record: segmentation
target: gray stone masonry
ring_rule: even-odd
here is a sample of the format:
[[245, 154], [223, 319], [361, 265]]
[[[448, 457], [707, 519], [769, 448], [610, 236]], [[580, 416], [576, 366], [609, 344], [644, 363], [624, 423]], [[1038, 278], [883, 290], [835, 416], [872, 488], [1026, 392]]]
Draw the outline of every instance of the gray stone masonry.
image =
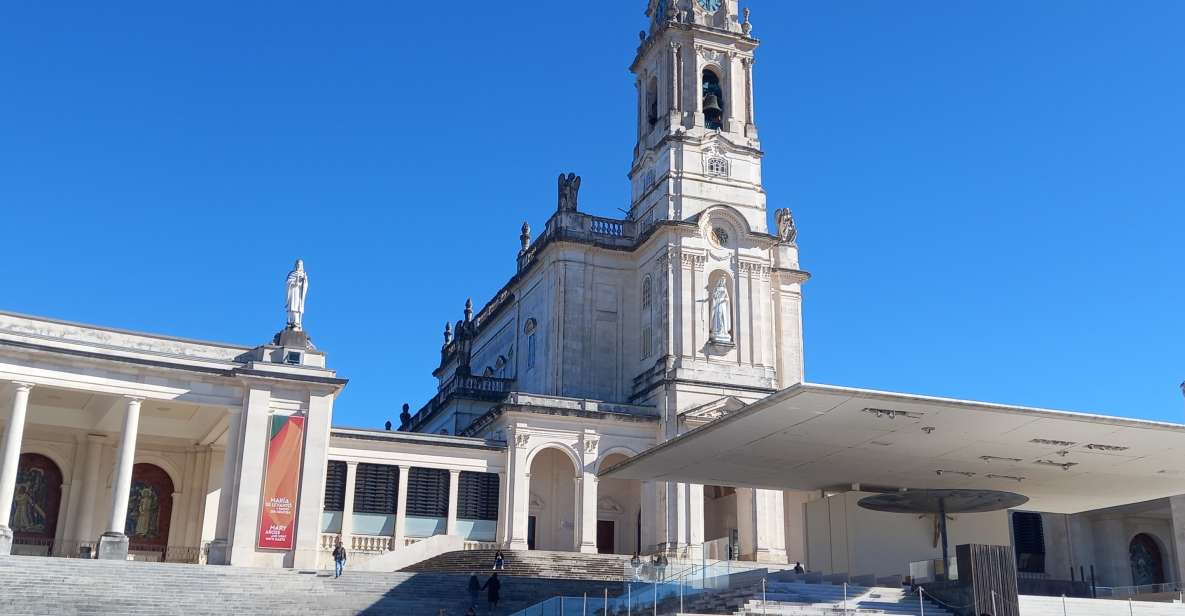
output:
[[[232, 614], [271, 615], [374, 615], [427, 616], [462, 616], [469, 605], [466, 575], [350, 572], [349, 568], [339, 580], [326, 572], [152, 563], [0, 556], [0, 614], [11, 616], [151, 615], [224, 616]], [[495, 614], [505, 616], [557, 595], [602, 596], [607, 583], [569, 580], [551, 580], [505, 577], [502, 586], [503, 601]], [[483, 593], [477, 604], [479, 616], [490, 614]]]

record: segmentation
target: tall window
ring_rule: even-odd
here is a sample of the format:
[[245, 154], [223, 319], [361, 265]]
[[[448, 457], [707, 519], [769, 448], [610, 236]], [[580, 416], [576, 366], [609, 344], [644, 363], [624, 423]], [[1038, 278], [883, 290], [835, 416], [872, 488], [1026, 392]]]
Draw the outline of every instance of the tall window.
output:
[[530, 370], [534, 368], [536, 364], [536, 336], [537, 324], [534, 318], [527, 320], [524, 330], [524, 335], [526, 336], [527, 356], [527, 369]]
[[327, 472], [325, 492], [323, 507], [324, 511], [344, 511], [345, 491], [345, 483], [347, 471], [347, 462], [330, 460], [327, 466]]
[[498, 519], [499, 491], [499, 475], [491, 473], [480, 473], [464, 471], [459, 474], [458, 495], [458, 518], [468, 520], [482, 520], [493, 521]]
[[1029, 512], [1013, 512], [1013, 524], [1014, 546], [1017, 559], [1017, 568], [1018, 572], [1035, 573], [1045, 573], [1045, 548], [1043, 530], [1042, 514]]
[[651, 277], [647, 276], [644, 280], [642, 288], [642, 342], [641, 355], [644, 360], [652, 355], [654, 343], [653, 337], [653, 286]]
[[409, 473], [407, 497], [407, 509], [408, 515], [418, 517], [444, 517], [448, 515], [449, 475], [448, 470], [412, 467]]
[[354, 503], [354, 513], [389, 515], [396, 513], [399, 476], [399, 468], [395, 466], [368, 464], [363, 463], [357, 465], [355, 480]]
[[720, 80], [716, 73], [710, 69], [705, 69], [702, 74], [703, 104], [703, 110], [705, 118], [705, 124], [708, 129], [718, 130], [722, 128], [725, 102]]
[[658, 106], [658, 83], [657, 79], [652, 77], [648, 82], [646, 98], [647, 128], [653, 129], [658, 122], [659, 117]]

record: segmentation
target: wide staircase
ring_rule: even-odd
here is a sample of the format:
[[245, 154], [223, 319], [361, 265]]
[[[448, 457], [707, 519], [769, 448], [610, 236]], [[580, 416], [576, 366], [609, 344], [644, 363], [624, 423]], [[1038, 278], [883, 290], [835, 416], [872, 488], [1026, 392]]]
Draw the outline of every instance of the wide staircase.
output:
[[[504, 570], [500, 574], [524, 577], [553, 579], [600, 580], [621, 582], [630, 559], [628, 556], [539, 551], [504, 551]], [[489, 573], [493, 568], [496, 550], [472, 550], [446, 553], [405, 568], [404, 572], [429, 573]]]
[[[734, 614], [738, 616], [780, 615], [787, 616], [828, 616], [847, 613], [866, 615], [885, 614], [899, 616], [921, 616], [923, 608], [917, 597], [899, 588], [867, 587], [848, 585], [846, 603], [843, 586], [823, 583], [807, 583], [795, 581], [779, 581], [775, 575], [767, 579], [764, 594], [765, 604], [760, 584], [713, 594], [693, 602], [685, 612], [700, 614]], [[951, 612], [927, 600], [923, 612], [929, 616], [952, 616]]]
[[[0, 614], [6, 616], [145, 615], [217, 615], [240, 614], [263, 615], [358, 615], [440, 616], [462, 616], [468, 608], [467, 575], [420, 573], [364, 573], [347, 571], [339, 580], [326, 572], [134, 562], [85, 560], [0, 556]], [[510, 614], [557, 595], [602, 596], [607, 587], [612, 597], [621, 585], [576, 580], [534, 579], [501, 575], [503, 600], [494, 615]], [[489, 615], [483, 592], [478, 602], [478, 615]]]
[[1129, 604], [1127, 600], [1089, 599], [1069, 598], [1063, 599], [1059, 597], [1029, 596], [1020, 596], [1020, 616], [1185, 616], [1185, 606], [1179, 603], [1163, 602], [1133, 601]]

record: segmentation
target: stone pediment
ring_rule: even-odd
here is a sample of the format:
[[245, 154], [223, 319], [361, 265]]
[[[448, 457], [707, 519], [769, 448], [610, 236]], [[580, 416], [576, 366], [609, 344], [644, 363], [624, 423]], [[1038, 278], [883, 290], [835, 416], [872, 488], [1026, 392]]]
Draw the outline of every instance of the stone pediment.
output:
[[687, 421], [706, 423], [721, 418], [743, 408], [748, 405], [734, 396], [726, 396], [712, 402], [685, 410], [679, 415]]

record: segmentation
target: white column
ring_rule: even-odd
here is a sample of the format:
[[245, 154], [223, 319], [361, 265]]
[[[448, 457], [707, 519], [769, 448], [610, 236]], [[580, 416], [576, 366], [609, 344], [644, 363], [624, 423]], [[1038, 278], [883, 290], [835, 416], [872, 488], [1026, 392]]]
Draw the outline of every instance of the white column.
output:
[[399, 468], [399, 480], [397, 490], [397, 495], [396, 512], [394, 534], [394, 549], [402, 549], [405, 540], [406, 522], [407, 496], [410, 467], [402, 464]]
[[[292, 565], [303, 568], [316, 568], [321, 554], [319, 546], [333, 405], [337, 390], [310, 391], [309, 397], [302, 472], [296, 522], [295, 551]], [[260, 440], [261, 446], [266, 444], [266, 429]], [[259, 512], [256, 508], [254, 520], [259, 520]]]
[[[271, 408], [271, 390], [252, 388], [246, 392], [237, 449], [235, 472], [224, 493], [230, 500], [228, 540], [229, 557], [226, 563], [241, 566], [253, 566], [256, 562], [256, 547], [259, 523], [268, 438], [267, 432]], [[307, 564], [303, 562], [293, 566], [313, 569], [317, 563]], [[300, 521], [298, 504], [297, 532], [298, 538], [302, 527]], [[305, 475], [311, 472], [306, 463], [304, 470]], [[319, 498], [321, 492], [317, 491], [312, 498]], [[318, 517], [322, 506], [318, 503]], [[324, 475], [319, 480], [324, 486]], [[319, 524], [315, 530], [319, 536]], [[306, 462], [310, 455], [306, 453]]]
[[530, 507], [530, 470], [527, 460], [529, 449], [530, 433], [525, 430], [525, 424], [518, 424], [510, 435], [513, 444], [508, 453], [510, 461], [507, 510], [510, 515], [508, 548], [514, 550], [528, 550], [528, 523]]
[[33, 385], [26, 383], [14, 383], [15, 388], [9, 422], [4, 441], [3, 455], [0, 459], [0, 554], [5, 555], [10, 554], [12, 533], [9, 527], [12, 506], [15, 490], [29, 395]]
[[354, 512], [354, 499], [356, 483], [357, 462], [347, 462], [342, 520], [340, 534], [343, 545], [348, 549], [352, 549], [353, 520]]
[[460, 470], [449, 470], [448, 507], [446, 527], [446, 534], [450, 536], [458, 536], [458, 531], [457, 523], [458, 507], [459, 481]]
[[755, 504], [756, 558], [757, 562], [764, 563], [782, 564], [787, 562], [785, 531], [784, 500], [782, 491], [759, 489], [754, 491]]
[[1185, 496], [1174, 496], [1169, 499], [1173, 545], [1171, 550], [1175, 557], [1176, 577], [1170, 571], [1166, 571], [1166, 578], [1180, 580], [1185, 579]]
[[76, 527], [75, 534], [78, 540], [84, 542], [94, 541], [96, 538], [94, 534], [94, 522], [96, 506], [96, 496], [100, 480], [99, 468], [101, 463], [102, 448], [106, 439], [103, 435], [90, 434], [86, 435], [85, 467], [85, 475], [83, 479], [81, 494], [77, 504], [79, 510], [76, 519]]
[[240, 449], [241, 421], [241, 408], [231, 408], [228, 413], [227, 439], [223, 469], [223, 478], [219, 498], [219, 509], [215, 533], [215, 542], [228, 542], [234, 500], [233, 495], [237, 474], [237, 453]]
[[644, 481], [641, 485], [641, 544], [638, 549], [643, 553], [653, 551], [660, 541], [659, 536], [660, 517], [659, 504], [659, 487], [653, 481]]
[[107, 528], [108, 534], [124, 534], [132, 476], [142, 398], [127, 397], [123, 429], [117, 456], [117, 463], [112, 492], [112, 501], [111, 514]]
[[508, 533], [507, 523], [509, 519], [509, 515], [507, 509], [508, 498], [506, 496], [508, 492], [507, 487], [508, 474], [504, 471], [499, 473], [499, 500], [497, 529], [495, 542], [500, 546], [504, 545], [507, 539]]
[[596, 537], [597, 531], [597, 504], [598, 480], [594, 472], [586, 470], [577, 479], [577, 487], [579, 491], [578, 500], [579, 508], [577, 509], [580, 522], [579, 552], [593, 554], [597, 553]]
[[688, 484], [688, 503], [687, 507], [689, 523], [688, 531], [689, 535], [688, 539], [690, 551], [688, 556], [694, 559], [702, 557], [703, 544], [705, 540], [704, 519], [704, 486], [699, 484]]

